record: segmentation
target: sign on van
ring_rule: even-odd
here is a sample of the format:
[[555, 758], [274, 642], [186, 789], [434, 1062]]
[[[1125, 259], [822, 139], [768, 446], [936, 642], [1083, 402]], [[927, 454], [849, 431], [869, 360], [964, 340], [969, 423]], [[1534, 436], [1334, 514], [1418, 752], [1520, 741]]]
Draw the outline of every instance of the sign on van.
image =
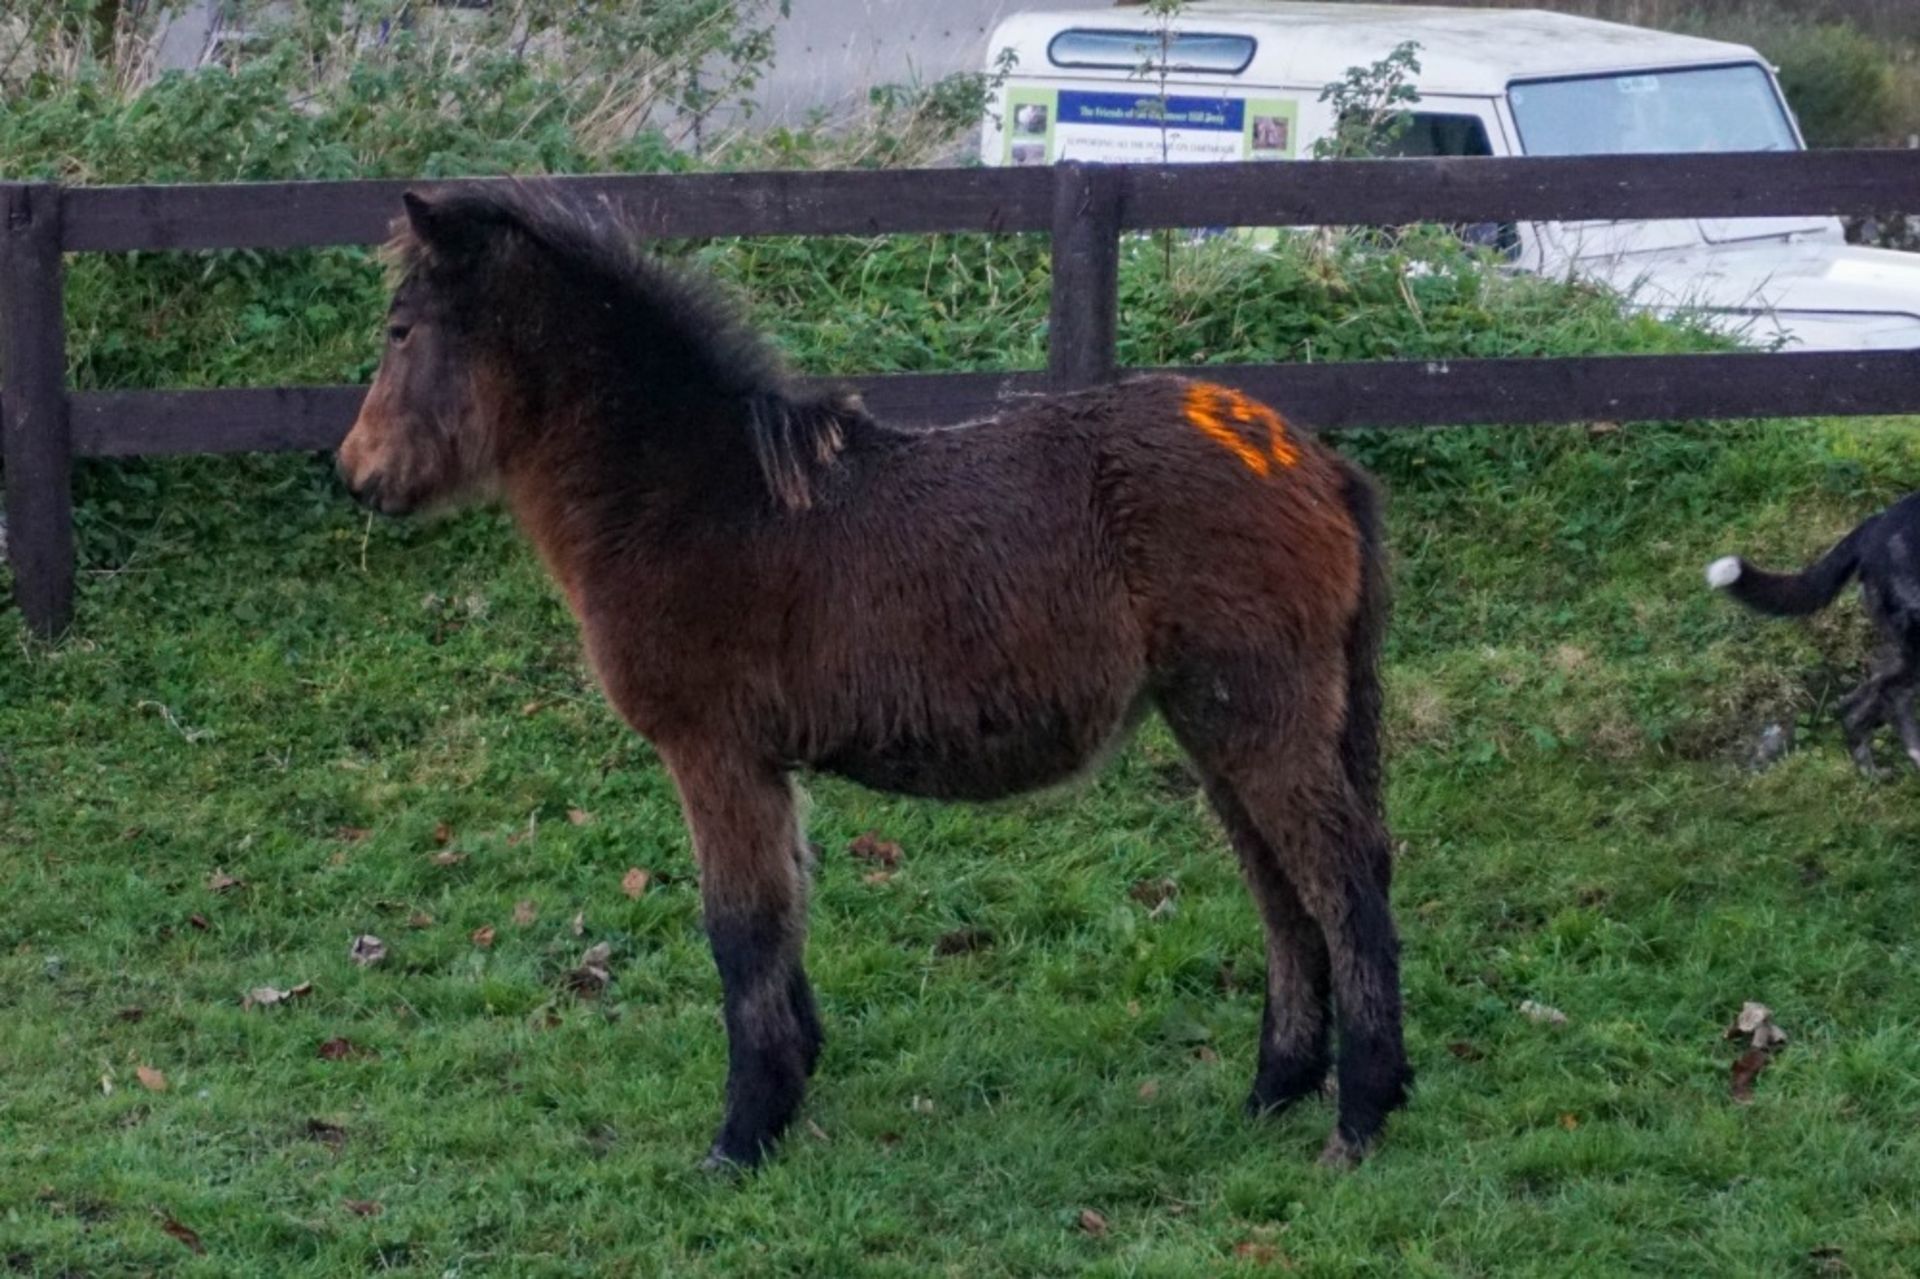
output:
[[1115, 163], [1196, 162], [1295, 158], [1299, 132], [1298, 103], [1294, 100], [1196, 96], [1015, 86], [1008, 89], [1004, 163], [1021, 166], [1072, 160]]

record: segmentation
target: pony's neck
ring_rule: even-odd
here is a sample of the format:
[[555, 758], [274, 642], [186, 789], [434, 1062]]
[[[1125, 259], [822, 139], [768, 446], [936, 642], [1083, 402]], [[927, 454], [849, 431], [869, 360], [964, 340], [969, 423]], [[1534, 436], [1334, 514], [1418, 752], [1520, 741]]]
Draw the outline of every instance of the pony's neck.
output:
[[549, 375], [512, 398], [522, 406], [502, 460], [502, 491], [508, 506], [579, 613], [580, 592], [597, 571], [617, 559], [624, 574], [668, 540], [719, 520], [753, 502], [757, 480], [744, 444], [745, 405], [692, 382], [655, 381], [649, 395], [619, 377], [576, 366], [561, 377]]

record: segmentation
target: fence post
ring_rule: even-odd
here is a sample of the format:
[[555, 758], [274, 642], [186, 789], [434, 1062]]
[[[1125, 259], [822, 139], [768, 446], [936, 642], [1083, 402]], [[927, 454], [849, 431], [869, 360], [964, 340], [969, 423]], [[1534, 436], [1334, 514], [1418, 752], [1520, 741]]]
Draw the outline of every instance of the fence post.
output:
[[1079, 389], [1111, 381], [1115, 374], [1120, 217], [1123, 192], [1121, 172], [1110, 166], [1067, 161], [1056, 165], [1052, 244], [1052, 268], [1048, 352], [1050, 379], [1055, 390]]
[[4, 454], [6, 531], [16, 599], [30, 629], [43, 637], [55, 637], [70, 624], [73, 603], [74, 551], [71, 486], [72, 455], [66, 382], [61, 190], [56, 184], [0, 184], [4, 220], [0, 220], [0, 450]]

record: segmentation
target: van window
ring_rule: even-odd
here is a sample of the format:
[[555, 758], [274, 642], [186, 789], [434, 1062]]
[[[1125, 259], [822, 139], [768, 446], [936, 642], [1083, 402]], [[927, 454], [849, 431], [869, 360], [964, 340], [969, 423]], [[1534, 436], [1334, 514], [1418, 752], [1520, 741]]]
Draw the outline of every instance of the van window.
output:
[[1525, 154], [1557, 156], [1700, 152], [1798, 151], [1799, 143], [1768, 74], [1760, 65], [1748, 64], [1513, 83], [1508, 95]]
[[[1468, 157], [1490, 157], [1493, 153], [1485, 123], [1478, 117], [1470, 115], [1412, 112], [1410, 125], [1399, 137], [1382, 149], [1380, 155], [1390, 158]], [[1512, 257], [1518, 250], [1518, 227], [1511, 223], [1484, 222], [1454, 225], [1453, 233], [1465, 243]]]
[[[1132, 71], [1162, 69], [1161, 36], [1153, 31], [1076, 28], [1059, 33], [1048, 43], [1048, 60], [1055, 66], [1073, 68], [1105, 68]], [[1252, 60], [1258, 43], [1251, 36], [1181, 32], [1172, 34], [1163, 66], [1170, 71], [1234, 75], [1244, 70]]]
[[1490, 157], [1493, 153], [1484, 123], [1479, 117], [1468, 115], [1413, 113], [1408, 129], [1381, 151], [1384, 156], [1399, 158], [1442, 157]]

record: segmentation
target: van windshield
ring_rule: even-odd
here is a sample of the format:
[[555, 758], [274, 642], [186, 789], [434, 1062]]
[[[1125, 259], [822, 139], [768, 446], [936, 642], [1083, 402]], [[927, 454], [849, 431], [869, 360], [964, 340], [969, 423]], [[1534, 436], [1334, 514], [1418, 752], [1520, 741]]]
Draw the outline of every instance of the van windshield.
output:
[[1756, 64], [1630, 74], [1520, 82], [1510, 85], [1509, 98], [1525, 154], [1542, 156], [1799, 150], [1799, 144], [1769, 76]]

